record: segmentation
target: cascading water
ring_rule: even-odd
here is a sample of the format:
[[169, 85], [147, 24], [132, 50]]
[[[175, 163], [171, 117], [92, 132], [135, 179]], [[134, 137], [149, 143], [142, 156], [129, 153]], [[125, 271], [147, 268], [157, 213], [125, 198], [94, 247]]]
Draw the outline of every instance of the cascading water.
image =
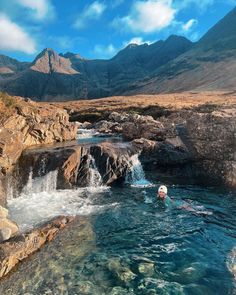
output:
[[99, 135], [99, 133], [94, 129], [86, 129], [80, 128], [79, 130], [78, 128], [78, 132], [77, 134], [78, 138], [91, 138], [91, 137]]
[[33, 171], [31, 170], [29, 174], [29, 176], [28, 181], [26, 185], [23, 189], [22, 193], [26, 195], [30, 195], [31, 193], [50, 192], [55, 191], [57, 186], [57, 180], [58, 172], [57, 170], [53, 171], [51, 171], [45, 175], [41, 177], [39, 177], [33, 178]]
[[131, 164], [131, 167], [129, 173], [128, 173], [126, 178], [126, 182], [131, 184], [131, 186], [140, 187], [145, 187], [152, 186], [152, 183], [147, 180], [146, 180], [144, 171], [141, 163], [139, 159], [139, 154], [136, 154], [132, 156], [130, 160]]
[[[96, 199], [97, 194], [103, 193], [107, 188], [106, 186], [102, 186], [102, 178], [96, 166], [94, 158], [90, 156], [89, 161], [89, 187], [73, 189], [57, 190], [57, 186], [58, 170], [52, 171], [45, 174], [46, 168], [45, 170], [46, 164], [44, 160], [43, 160], [40, 166], [37, 174], [43, 176], [33, 177], [32, 168], [29, 174], [27, 183], [20, 194], [17, 198], [8, 197], [8, 207], [10, 216], [20, 227], [23, 232], [32, 228], [39, 224], [39, 223], [47, 221], [59, 215], [87, 215], [104, 209], [112, 205], [98, 205], [94, 204], [94, 199]], [[117, 204], [112, 204], [113, 206]]]
[[102, 184], [102, 179], [101, 175], [98, 170], [96, 165], [95, 158], [94, 160], [93, 156], [89, 155], [89, 187], [93, 188], [100, 187]]

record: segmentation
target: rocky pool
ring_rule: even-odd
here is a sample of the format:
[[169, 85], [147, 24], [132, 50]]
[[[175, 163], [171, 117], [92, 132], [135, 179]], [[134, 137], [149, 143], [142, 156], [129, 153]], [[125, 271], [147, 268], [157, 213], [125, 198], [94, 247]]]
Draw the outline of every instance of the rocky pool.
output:
[[[223, 188], [209, 187], [186, 183], [165, 175], [144, 172], [136, 154], [132, 159], [133, 168], [127, 177], [126, 182], [112, 187], [103, 186], [96, 165], [91, 167], [90, 186], [71, 190], [56, 190], [57, 171], [52, 171], [43, 177], [33, 178], [31, 174], [19, 198], [7, 200], [10, 215], [19, 225], [22, 233], [58, 215], [73, 215], [78, 216], [74, 222], [61, 231], [54, 241], [48, 244], [40, 251], [18, 265], [19, 266], [0, 282], [0, 294], [9, 295], [38, 295], [49, 294], [74, 295], [89, 294], [93, 295], [108, 294], [114, 295], [131, 294], [163, 294], [233, 295], [236, 291], [236, 226], [235, 222], [236, 210], [236, 193]], [[169, 195], [176, 200], [188, 203], [195, 211], [184, 210], [174, 206], [168, 208], [156, 202], [156, 189], [163, 181], [169, 186]]]
[[200, 214], [175, 208], [166, 208], [162, 206], [157, 206], [155, 200], [156, 186], [161, 182], [153, 175], [147, 175], [143, 185], [141, 179], [125, 184], [121, 187], [108, 188], [100, 186], [74, 190], [57, 191], [51, 188], [51, 192], [42, 191], [29, 195], [22, 196], [9, 202], [9, 210], [17, 219], [23, 230], [39, 222], [42, 217], [49, 218], [56, 214], [75, 214], [81, 217], [59, 234], [55, 240], [29, 259], [21, 263], [17, 269], [1, 281], [0, 293], [13, 295], [40, 294], [162, 294], [235, 294], [235, 283], [233, 272], [235, 273], [235, 260], [236, 230], [235, 220], [236, 210], [235, 193], [216, 188], [173, 184], [169, 183], [169, 195], [187, 201], [193, 206], [200, 206], [213, 214]]

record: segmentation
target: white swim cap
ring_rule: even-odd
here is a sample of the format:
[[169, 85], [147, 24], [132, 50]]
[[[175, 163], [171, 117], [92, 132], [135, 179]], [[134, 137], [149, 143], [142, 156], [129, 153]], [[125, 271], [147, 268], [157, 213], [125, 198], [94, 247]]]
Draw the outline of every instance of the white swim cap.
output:
[[167, 190], [168, 191], [166, 186], [162, 185], [161, 185], [158, 190], [158, 194], [160, 192], [165, 192], [163, 193], [167, 194]]

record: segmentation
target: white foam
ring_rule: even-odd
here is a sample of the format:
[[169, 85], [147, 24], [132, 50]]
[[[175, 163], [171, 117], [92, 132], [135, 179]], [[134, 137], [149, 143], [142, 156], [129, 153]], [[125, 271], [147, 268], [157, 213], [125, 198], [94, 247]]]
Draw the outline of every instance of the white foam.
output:
[[93, 137], [99, 135], [99, 131], [98, 133], [95, 129], [81, 129], [83, 128], [79, 129], [78, 130], [77, 134], [78, 138], [84, 138], [84, 139]]
[[12, 218], [20, 227], [20, 231], [25, 231], [34, 227], [38, 224], [45, 221], [52, 219], [54, 217], [61, 215], [69, 216], [82, 215], [88, 215], [105, 209], [111, 207], [119, 205], [116, 202], [108, 205], [97, 205], [93, 204], [93, 202], [99, 193], [103, 193], [105, 188], [98, 188], [95, 192], [95, 188], [83, 188], [85, 189], [69, 190], [60, 190], [48, 192], [44, 191], [39, 193], [23, 194], [19, 197], [8, 201], [8, 206], [10, 218]]
[[105, 205], [94, 205], [93, 200], [101, 193], [102, 193], [110, 188], [101, 185], [101, 177], [95, 166], [94, 158], [92, 161], [90, 186], [86, 188], [82, 188], [73, 190], [57, 190], [57, 171], [52, 171], [41, 177], [32, 178], [34, 173], [30, 172], [27, 184], [23, 189], [21, 195], [17, 198], [12, 198], [8, 199], [8, 206], [10, 217], [13, 220], [19, 225], [21, 231], [25, 231], [34, 227], [38, 224], [60, 215], [87, 215], [107, 208], [107, 207], [116, 205], [117, 204]]

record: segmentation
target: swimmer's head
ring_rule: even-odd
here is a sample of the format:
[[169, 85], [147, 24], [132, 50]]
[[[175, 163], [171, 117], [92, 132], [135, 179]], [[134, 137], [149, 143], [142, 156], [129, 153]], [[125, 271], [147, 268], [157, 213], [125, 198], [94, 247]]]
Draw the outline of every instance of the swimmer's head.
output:
[[166, 186], [162, 185], [161, 185], [158, 190], [158, 196], [162, 199], [164, 199], [166, 196], [168, 191]]

